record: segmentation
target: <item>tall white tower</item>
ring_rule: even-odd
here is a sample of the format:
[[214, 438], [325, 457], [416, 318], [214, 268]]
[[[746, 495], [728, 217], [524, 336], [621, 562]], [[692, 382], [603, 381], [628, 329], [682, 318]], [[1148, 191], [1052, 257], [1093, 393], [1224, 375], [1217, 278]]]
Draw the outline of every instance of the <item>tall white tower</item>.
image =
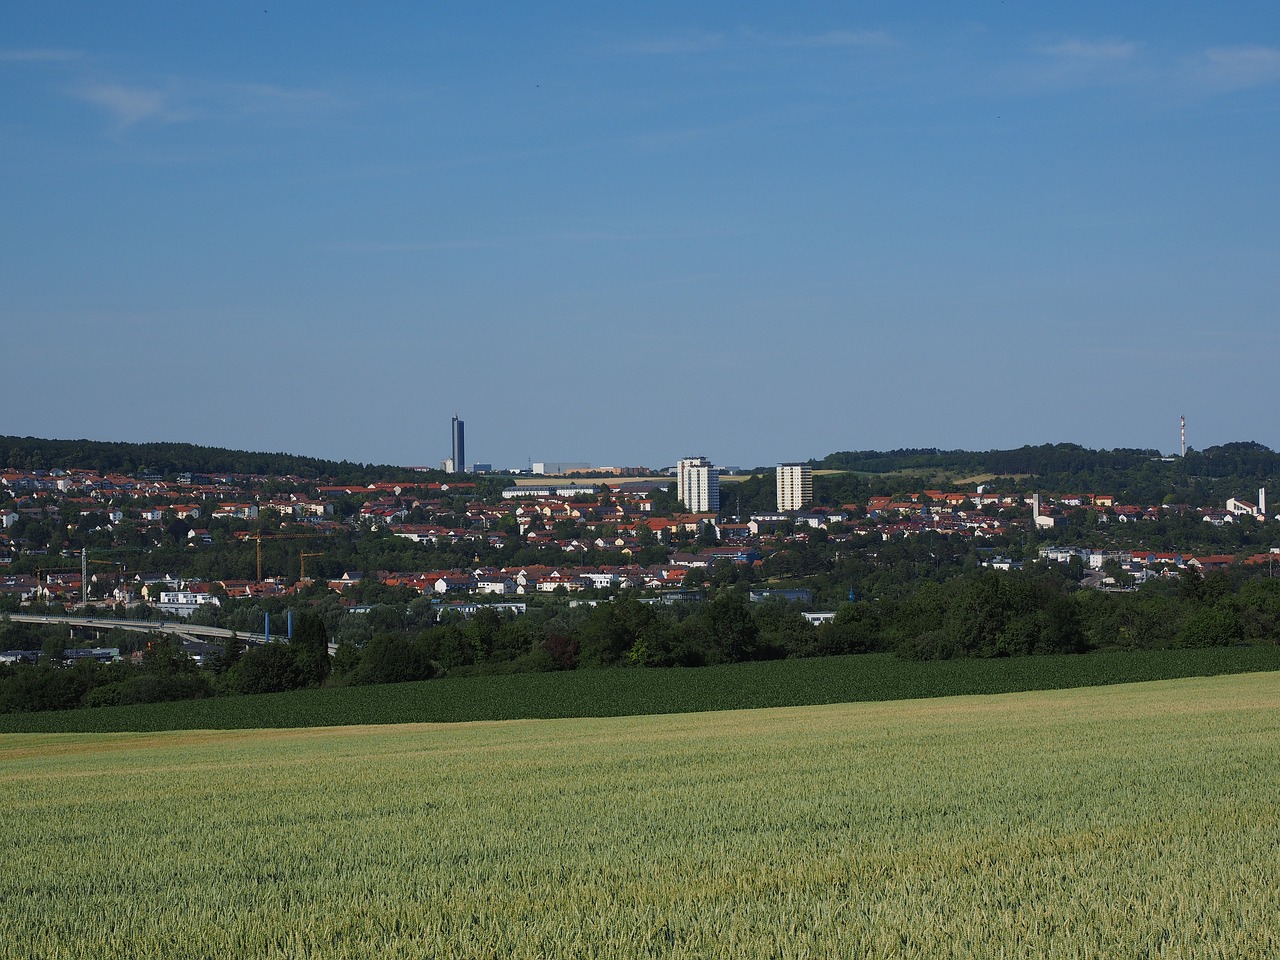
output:
[[795, 512], [812, 502], [812, 466], [808, 463], [783, 463], [778, 466], [776, 475], [777, 503], [779, 512]]
[[688, 457], [680, 460], [677, 464], [677, 495], [689, 511], [695, 513], [718, 513], [720, 508], [719, 487], [719, 471], [704, 457]]

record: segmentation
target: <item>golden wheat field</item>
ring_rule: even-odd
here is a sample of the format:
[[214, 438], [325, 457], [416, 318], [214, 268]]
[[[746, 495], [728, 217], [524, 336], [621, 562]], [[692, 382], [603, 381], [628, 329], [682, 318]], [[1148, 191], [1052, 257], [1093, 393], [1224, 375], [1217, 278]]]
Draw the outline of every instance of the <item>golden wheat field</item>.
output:
[[0, 798], [7, 826], [0, 841], [0, 957], [91, 958], [743, 957], [1262, 958], [1280, 956], [1280, 674], [1255, 674], [1047, 693], [622, 719], [267, 731], [0, 737]]

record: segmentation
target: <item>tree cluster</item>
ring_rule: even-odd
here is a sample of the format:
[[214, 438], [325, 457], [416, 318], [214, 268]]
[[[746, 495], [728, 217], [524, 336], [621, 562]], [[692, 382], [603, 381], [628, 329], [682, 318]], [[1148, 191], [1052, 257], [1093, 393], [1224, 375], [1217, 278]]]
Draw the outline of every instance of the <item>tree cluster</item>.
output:
[[[209, 669], [198, 669], [168, 637], [154, 636], [140, 642], [138, 662], [55, 668], [65, 642], [52, 628], [3, 623], [3, 640], [43, 648], [45, 663], [0, 669], [0, 712], [139, 703], [217, 695], [274, 692], [329, 684], [354, 685], [429, 679], [438, 675], [628, 667], [675, 667], [882, 651], [913, 660], [1076, 653], [1109, 648], [1167, 648], [1280, 642], [1280, 581], [1242, 574], [1182, 572], [1178, 579], [1115, 595], [1080, 589], [1064, 571], [1035, 565], [1023, 574], [976, 570], [941, 580], [923, 579], [901, 595], [841, 603], [832, 622], [815, 627], [802, 616], [802, 604], [776, 599], [750, 603], [744, 584], [725, 583], [704, 603], [648, 604], [630, 595], [576, 608], [562, 602], [536, 607], [523, 616], [506, 616], [485, 607], [468, 620], [452, 613], [439, 623], [429, 599], [376, 605], [360, 615], [322, 604], [301, 613], [292, 639], [247, 649], [234, 639]], [[329, 637], [337, 639], [337, 656], [329, 657]], [[245, 625], [258, 626], [260, 614], [250, 613]]]

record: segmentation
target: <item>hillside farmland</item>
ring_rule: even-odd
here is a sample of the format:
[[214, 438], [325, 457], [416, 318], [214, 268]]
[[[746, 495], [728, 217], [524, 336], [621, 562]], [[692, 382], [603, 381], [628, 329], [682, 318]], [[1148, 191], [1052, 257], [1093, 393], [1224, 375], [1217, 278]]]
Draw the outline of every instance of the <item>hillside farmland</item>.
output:
[[93, 957], [225, 956], [398, 957], [898, 956], [902, 957], [1273, 956], [1280, 948], [1274, 920], [1280, 908], [1279, 818], [1271, 799], [1280, 776], [1280, 675], [1269, 673], [1054, 692], [632, 718], [192, 733], [0, 736], [0, 797], [15, 825], [0, 841], [7, 931], [0, 957]]

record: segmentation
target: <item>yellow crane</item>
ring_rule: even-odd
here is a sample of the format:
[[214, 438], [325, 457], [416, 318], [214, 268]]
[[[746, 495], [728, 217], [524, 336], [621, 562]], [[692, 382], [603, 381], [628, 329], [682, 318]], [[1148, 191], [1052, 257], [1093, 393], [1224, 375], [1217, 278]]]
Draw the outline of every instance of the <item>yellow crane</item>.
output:
[[324, 555], [323, 552], [300, 552], [300, 580], [307, 580], [305, 569], [306, 559], [314, 557], [319, 557]]
[[251, 533], [243, 535], [243, 539], [256, 541], [256, 565], [258, 582], [262, 582], [262, 541], [267, 540], [296, 539], [313, 539], [329, 535], [322, 533], [272, 534]]

